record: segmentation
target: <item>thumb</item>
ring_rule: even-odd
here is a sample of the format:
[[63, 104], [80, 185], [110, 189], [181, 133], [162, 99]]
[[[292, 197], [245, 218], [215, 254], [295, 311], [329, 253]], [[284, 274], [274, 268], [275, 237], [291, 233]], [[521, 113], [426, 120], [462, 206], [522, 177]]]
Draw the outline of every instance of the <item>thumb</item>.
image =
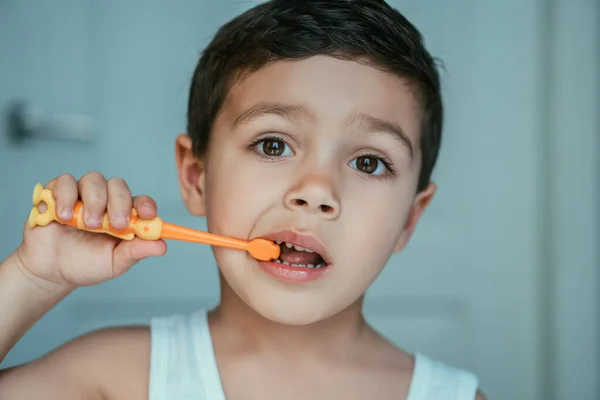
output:
[[163, 256], [166, 252], [167, 246], [164, 240], [151, 241], [135, 238], [130, 241], [123, 240], [113, 249], [113, 269], [114, 277], [120, 276], [129, 270], [133, 266], [140, 261], [145, 258], [153, 256]]

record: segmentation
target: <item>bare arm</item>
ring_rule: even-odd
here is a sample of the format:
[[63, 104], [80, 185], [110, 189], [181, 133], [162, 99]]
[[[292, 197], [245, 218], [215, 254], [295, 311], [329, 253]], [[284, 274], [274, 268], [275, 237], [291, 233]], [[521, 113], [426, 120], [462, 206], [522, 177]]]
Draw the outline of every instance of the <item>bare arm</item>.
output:
[[23, 268], [16, 251], [0, 264], [0, 322], [0, 365], [10, 350], [26, 332], [33, 325], [49, 310], [69, 294], [70, 290], [37, 278]]
[[[114, 328], [91, 333], [74, 340], [33, 362], [0, 371], [0, 400], [39, 398], [49, 399], [100, 399], [104, 400], [121, 398], [134, 399], [147, 399], [150, 344], [149, 331], [143, 328]], [[0, 344], [0, 362], [30, 327], [36, 323], [45, 313], [71, 292], [38, 279], [21, 269], [17, 255], [13, 254], [0, 264]]]
[[126, 327], [101, 330], [80, 337], [62, 346], [34, 362], [0, 371], [0, 400], [40, 399], [57, 400], [77, 399], [96, 400], [114, 400], [118, 399], [141, 400], [148, 398], [148, 393], [150, 358], [150, 338], [149, 331], [146, 327], [133, 328]]
[[[52, 222], [47, 226], [31, 228], [25, 223], [22, 242], [17, 251], [0, 264], [0, 363], [19, 340], [43, 315], [78, 287], [96, 285], [120, 276], [145, 257], [163, 255], [167, 249], [164, 241], [145, 241], [137, 238], [130, 241], [123, 241], [111, 236], [88, 232]], [[105, 399], [122, 398], [133, 399], [146, 397], [149, 359], [149, 334], [147, 328], [123, 328], [96, 332], [74, 340], [36, 361], [0, 372], [0, 400], [37, 398], [52, 399]], [[152, 198], [144, 195], [133, 197], [126, 182], [119, 178], [106, 179], [98, 172], [91, 172], [78, 180], [66, 173], [52, 180], [43, 188], [36, 186], [33, 198], [47, 198], [36, 205], [40, 213], [45, 213], [52, 206], [65, 222], [78, 218], [89, 228], [99, 228], [102, 222], [101, 216], [108, 215], [111, 226], [122, 229], [126, 226], [134, 208], [139, 218], [150, 219], [156, 216], [156, 204]], [[82, 215], [73, 215], [78, 198], [83, 202]]]
[[118, 399], [141, 400], [148, 398], [149, 369], [150, 359], [150, 342], [148, 328], [114, 328], [90, 333], [72, 341], [34, 362], [9, 369], [0, 371], [0, 400], [40, 399], [57, 400], [77, 399], [96, 400], [114, 400]]

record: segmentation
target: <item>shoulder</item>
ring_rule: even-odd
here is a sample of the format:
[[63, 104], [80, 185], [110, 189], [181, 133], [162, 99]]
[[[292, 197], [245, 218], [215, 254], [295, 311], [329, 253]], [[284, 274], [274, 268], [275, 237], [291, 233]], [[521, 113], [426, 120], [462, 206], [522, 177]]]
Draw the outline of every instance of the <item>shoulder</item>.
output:
[[110, 327], [97, 330], [87, 333], [74, 339], [63, 346], [64, 351], [73, 351], [77, 353], [86, 352], [92, 352], [99, 356], [108, 352], [115, 353], [121, 350], [136, 351], [144, 348], [149, 349], [150, 341], [150, 330], [148, 326], [124, 326], [122, 327]]
[[144, 325], [137, 327], [121, 327], [107, 328], [91, 332], [79, 337], [68, 343], [49, 357], [65, 365], [75, 365], [95, 380], [92, 383], [106, 399], [126, 398], [131, 399], [143, 399], [148, 397], [148, 389], [150, 358], [150, 329]]
[[131, 399], [147, 399], [147, 395], [150, 342], [149, 329], [144, 327], [124, 327], [99, 330], [77, 337], [35, 361], [0, 371], [0, 390], [9, 398], [67, 398], [106, 399], [126, 398]]

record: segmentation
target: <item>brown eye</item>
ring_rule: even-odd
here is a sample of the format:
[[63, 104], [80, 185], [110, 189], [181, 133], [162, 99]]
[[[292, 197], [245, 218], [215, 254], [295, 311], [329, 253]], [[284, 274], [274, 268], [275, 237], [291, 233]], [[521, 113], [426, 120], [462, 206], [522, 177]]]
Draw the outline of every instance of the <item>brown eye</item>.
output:
[[260, 140], [255, 146], [255, 150], [263, 154], [268, 157], [281, 157], [293, 155], [293, 153], [285, 141], [282, 140], [275, 137], [271, 138], [265, 138]]
[[266, 155], [273, 156], [281, 156], [283, 153], [285, 146], [282, 142], [278, 140], [268, 139], [263, 142], [263, 150]]
[[356, 159], [356, 168], [360, 171], [368, 174], [372, 174], [377, 171], [380, 162], [377, 158], [370, 156], [361, 156]]

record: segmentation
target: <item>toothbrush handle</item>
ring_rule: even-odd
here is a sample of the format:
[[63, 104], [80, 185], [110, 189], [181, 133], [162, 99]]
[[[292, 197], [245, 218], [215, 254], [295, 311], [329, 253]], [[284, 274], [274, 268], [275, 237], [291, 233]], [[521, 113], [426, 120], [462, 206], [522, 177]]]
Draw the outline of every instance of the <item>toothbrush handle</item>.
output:
[[[163, 221], [158, 217], [148, 220], [143, 220], [138, 217], [135, 209], [132, 209], [128, 227], [121, 229], [116, 229], [110, 225], [108, 214], [104, 214], [100, 228], [90, 228], [86, 227], [83, 221], [83, 204], [80, 200], [76, 202], [72, 219], [67, 221], [60, 220], [56, 214], [56, 204], [54, 195], [50, 189], [44, 189], [39, 183], [34, 187], [33, 198], [33, 202], [34, 206], [31, 211], [29, 218], [29, 227], [32, 228], [36, 226], [45, 226], [54, 221], [85, 231], [99, 233], [105, 233], [123, 240], [133, 240], [136, 236], [146, 240], [156, 240], [161, 237]], [[41, 213], [36, 206], [43, 202], [47, 204], [47, 210]]]
[[129, 225], [123, 229], [117, 229], [110, 225], [108, 214], [106, 212], [102, 219], [101, 227], [96, 229], [86, 227], [83, 222], [83, 203], [79, 200], [74, 207], [73, 217], [69, 222], [57, 221], [82, 230], [98, 233], [105, 233], [123, 240], [133, 240], [136, 236], [146, 240], [156, 240], [160, 238], [162, 229], [162, 220], [158, 217], [148, 220], [143, 220], [138, 217], [135, 209], [131, 209], [131, 215], [129, 221]]

